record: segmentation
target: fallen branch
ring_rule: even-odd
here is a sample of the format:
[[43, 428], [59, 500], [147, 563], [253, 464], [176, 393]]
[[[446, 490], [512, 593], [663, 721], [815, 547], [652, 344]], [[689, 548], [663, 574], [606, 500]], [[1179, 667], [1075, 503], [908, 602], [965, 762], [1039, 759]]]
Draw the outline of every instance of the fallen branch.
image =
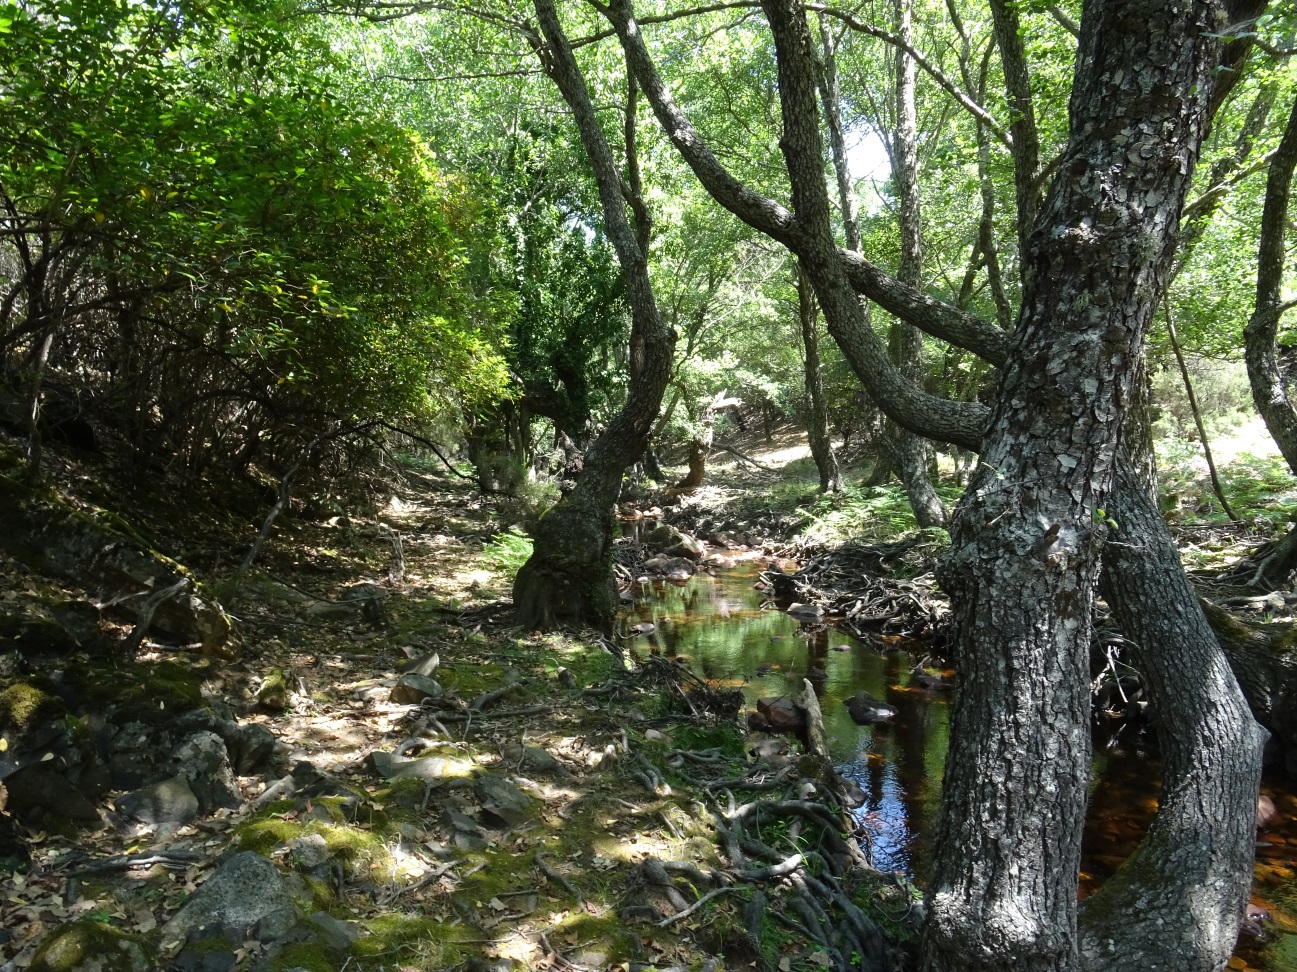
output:
[[733, 889], [729, 887], [721, 887], [709, 892], [698, 899], [695, 903], [684, 910], [659, 922], [657, 927], [664, 928], [694, 913], [709, 901]]
[[545, 877], [555, 882], [575, 898], [583, 910], [586, 906], [586, 902], [582, 894], [573, 883], [554, 869], [545, 859], [544, 852], [537, 850], [534, 859]]

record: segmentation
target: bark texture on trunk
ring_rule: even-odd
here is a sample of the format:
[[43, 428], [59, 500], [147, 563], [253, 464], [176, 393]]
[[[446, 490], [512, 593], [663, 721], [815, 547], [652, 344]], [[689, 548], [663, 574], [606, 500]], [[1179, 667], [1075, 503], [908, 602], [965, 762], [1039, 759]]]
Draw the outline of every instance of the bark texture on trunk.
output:
[[1255, 309], [1245, 330], [1245, 356], [1254, 402], [1291, 470], [1297, 473], [1297, 410], [1289, 396], [1277, 355], [1276, 346], [1279, 322], [1287, 306], [1282, 299], [1287, 221], [1292, 176], [1297, 163], [1297, 103], [1294, 103], [1280, 146], [1271, 161], [1262, 220], [1258, 257], [1258, 277]]
[[1098, 972], [1216, 972], [1230, 956], [1249, 894], [1264, 731], [1257, 725], [1232, 670], [1186, 576], [1162, 516], [1131, 465], [1122, 460], [1109, 506], [1118, 531], [1109, 534], [1103, 555], [1109, 578], [1111, 604], [1122, 631], [1133, 646], [1138, 666], [1149, 689], [1162, 758], [1163, 781], [1158, 813], [1144, 841], [1100, 891], [1083, 903], [1081, 915], [1081, 968]]
[[[638, 459], [647, 445], [670, 374], [675, 335], [660, 319], [652, 289], [645, 254], [626, 214], [622, 180], [552, 1], [534, 0], [543, 37], [530, 38], [542, 63], [572, 111], [598, 187], [607, 235], [613, 244], [625, 277], [632, 316], [631, 349], [632, 379], [626, 402], [585, 453], [584, 470], [574, 489], [543, 517], [537, 527], [533, 553], [514, 579], [513, 596], [519, 623], [529, 627], [549, 627], [561, 619], [586, 620], [609, 626], [618, 604], [612, 577], [613, 510], [625, 469]], [[647, 234], [648, 220], [641, 201], [634, 204], [642, 234]]]
[[[895, 49], [895, 98], [896, 128], [891, 141], [891, 158], [899, 205], [898, 219], [901, 244], [898, 280], [919, 291], [922, 283], [923, 247], [922, 220], [918, 181], [917, 116], [915, 101], [916, 65], [907, 51], [913, 44], [911, 0], [895, 0], [896, 34], [901, 43]], [[924, 440], [903, 427], [893, 429], [895, 462], [918, 526], [925, 528], [945, 526], [946, 512], [935, 490], [928, 470], [929, 448]], [[892, 357], [906, 378], [921, 388], [925, 375], [922, 335], [917, 329], [899, 317], [892, 325], [890, 340]]]
[[820, 492], [839, 492], [842, 488], [842, 477], [829, 434], [827, 408], [825, 404], [818, 347], [817, 311], [811, 283], [799, 263], [796, 276], [802, 344], [804, 351], [804, 373], [808, 407], [808, 441], [820, 477]]
[[952, 544], [940, 576], [955, 605], [954, 659], [961, 678], [951, 718], [951, 740], [921, 965], [926, 971], [1074, 969], [1078, 964], [1076, 890], [1089, 764], [1088, 651], [1100, 539], [1095, 523], [1111, 489], [1121, 423], [1149, 319], [1163, 288], [1184, 198], [1209, 118], [1209, 96], [1223, 47], [1215, 37], [1229, 21], [1224, 5], [1204, 1], [1173, 9], [1161, 3], [1092, 0], [1085, 9], [1070, 108], [1071, 138], [1025, 254], [1029, 266], [1013, 352], [1002, 379], [997, 406], [982, 449], [982, 464], [952, 520]]

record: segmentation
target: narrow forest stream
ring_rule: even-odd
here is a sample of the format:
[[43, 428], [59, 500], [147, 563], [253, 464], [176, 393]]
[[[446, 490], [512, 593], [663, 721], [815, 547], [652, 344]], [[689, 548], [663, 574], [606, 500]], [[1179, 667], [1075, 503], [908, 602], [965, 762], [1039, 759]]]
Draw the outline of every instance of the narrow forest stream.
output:
[[[872, 646], [823, 624], [809, 627], [773, 606], [763, 609], [764, 596], [753, 587], [761, 568], [751, 562], [678, 583], [656, 580], [635, 590], [637, 600], [623, 615], [628, 625], [652, 623], [655, 631], [633, 638], [632, 650], [686, 657], [696, 673], [716, 684], [742, 687], [749, 708], [759, 698], [797, 694], [811, 669], [824, 670], [816, 685], [838, 772], [860, 785], [867, 802], [853, 813], [867, 830], [873, 862], [879, 869], [902, 872], [921, 883], [927, 866], [948, 739], [949, 695], [912, 685], [910, 671], [922, 657], [922, 646], [884, 637]], [[1125, 731], [1106, 743], [1098, 734], [1081, 875], [1083, 896], [1097, 888], [1135, 846], [1156, 809], [1160, 775], [1155, 743]], [[1264, 938], [1243, 932], [1230, 969], [1297, 972], [1297, 790], [1290, 781], [1267, 779], [1262, 788], [1278, 809], [1278, 819], [1259, 834], [1251, 911], [1262, 910], [1272, 919], [1262, 923]], [[898, 709], [893, 722], [877, 725], [856, 725], [843, 702], [862, 689]]]

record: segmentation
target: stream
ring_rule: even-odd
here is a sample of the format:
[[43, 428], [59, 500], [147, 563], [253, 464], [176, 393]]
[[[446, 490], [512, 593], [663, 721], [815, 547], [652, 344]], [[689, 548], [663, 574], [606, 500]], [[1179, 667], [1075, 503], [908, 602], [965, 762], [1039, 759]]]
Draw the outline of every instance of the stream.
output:
[[[910, 671], [922, 658], [922, 645], [884, 636], [873, 646], [831, 628], [809, 629], [774, 606], [762, 610], [763, 596], [753, 588], [761, 566], [751, 562], [677, 583], [655, 580], [646, 588], [636, 588], [636, 603], [622, 613], [628, 624], [651, 622], [656, 631], [630, 640], [632, 650], [686, 658], [695, 672], [716, 685], [742, 688], [749, 710], [758, 698], [799, 694], [808, 671], [820, 667], [826, 676], [816, 687], [838, 773], [860, 785], [867, 802], [853, 813], [869, 834], [868, 850], [878, 869], [901, 872], [922, 884], [931, 851], [931, 830], [936, 818], [948, 738], [949, 694], [912, 686]], [[1126, 731], [1105, 743], [1096, 733], [1090, 801], [1083, 847], [1081, 894], [1093, 893], [1135, 847], [1156, 811], [1161, 774], [1154, 742]], [[1243, 933], [1229, 968], [1262, 972], [1297, 972], [1297, 796], [1291, 781], [1267, 778], [1261, 790], [1275, 802], [1279, 819], [1258, 836], [1251, 911], [1265, 911], [1264, 937]], [[861, 726], [852, 720], [843, 702], [862, 689], [895, 707], [899, 713], [891, 723]]]

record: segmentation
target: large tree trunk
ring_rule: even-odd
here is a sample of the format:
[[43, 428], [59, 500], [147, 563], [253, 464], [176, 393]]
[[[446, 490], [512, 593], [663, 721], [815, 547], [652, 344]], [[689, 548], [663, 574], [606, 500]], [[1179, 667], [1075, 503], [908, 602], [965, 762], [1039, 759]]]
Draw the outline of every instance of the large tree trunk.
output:
[[[574, 489], [543, 517], [537, 527], [533, 553], [515, 578], [513, 593], [518, 622], [528, 627], [548, 627], [561, 619], [587, 620], [604, 626], [611, 625], [617, 602], [612, 573], [613, 510], [625, 469], [638, 459], [647, 445], [670, 374], [675, 336], [658, 315], [647, 267], [648, 218], [639, 189], [637, 167], [631, 163], [628, 182], [639, 233], [633, 231], [625, 209], [620, 175], [551, 0], [534, 0], [543, 37], [530, 38], [546, 70], [572, 110], [599, 189], [607, 235], [615, 247], [625, 277], [632, 314], [631, 351], [631, 384], [626, 402], [585, 454], [584, 470]], [[627, 118], [627, 154], [634, 159], [633, 98]]]
[[804, 355], [804, 372], [808, 406], [808, 436], [810, 448], [819, 473], [821, 492], [839, 492], [842, 488], [842, 478], [829, 433], [827, 411], [824, 396], [818, 347], [817, 311], [811, 284], [799, 264], [796, 273], [801, 333]]
[[[1214, 73], [1223, 49], [1215, 36], [1230, 20], [1223, 5], [1198, 1], [1185, 10], [1157, 3], [1093, 0], [1086, 8], [1071, 101], [1071, 138], [1027, 249], [1024, 302], [979, 469], [952, 521], [952, 544], [940, 575], [955, 604], [954, 656], [961, 681], [954, 708], [922, 966], [926, 970], [1060, 970], [1078, 967], [1076, 891], [1090, 757], [1088, 655], [1101, 514], [1112, 486], [1119, 433], [1146, 327], [1164, 285], [1183, 202], [1209, 117]], [[1225, 958], [1217, 939], [1200, 943], [1214, 968]], [[1183, 895], [1183, 884], [1165, 890]]]
[[[910, 430], [982, 451], [983, 462], [952, 521], [952, 549], [941, 570], [956, 607], [955, 659], [959, 675], [921, 965], [925, 970], [1071, 970], [1080, 966], [1076, 897], [1081, 833], [1090, 763], [1088, 654], [1103, 505], [1112, 486], [1121, 424], [1149, 319], [1164, 286], [1184, 198], [1208, 120], [1235, 74], [1237, 62], [1218, 74], [1225, 52], [1235, 59], [1240, 49], [1221, 40], [1226, 25], [1258, 14], [1263, 5], [1200, 0], [1176, 7], [1145, 0], [1087, 0], [1071, 102], [1071, 138], [1025, 255], [1027, 284], [1012, 349], [1006, 352], [1002, 332], [956, 314], [832, 244], [805, 18], [793, 0], [763, 2], [775, 42], [784, 130], [781, 145], [792, 185], [793, 213], [736, 182], [716, 161], [660, 82], [629, 14], [629, 0], [614, 0], [608, 13], [667, 134], [716, 200], [802, 257], [836, 340], [881, 407]], [[909, 321], [1005, 366], [998, 405], [990, 419], [977, 405], [935, 401], [905, 381], [861, 322], [853, 286]], [[1219, 937], [1202, 940], [1203, 963], [1219, 968], [1227, 957]], [[1155, 892], [1177, 895], [1188, 909], [1200, 896], [1180, 879]], [[1231, 794], [1218, 805], [1227, 810], [1237, 803], [1238, 778], [1221, 780]], [[1195, 759], [1193, 777], [1212, 780], [1217, 767]], [[1019, 191], [1029, 188], [1030, 159], [1020, 158]], [[1140, 915], [1140, 940], [1152, 940]]]

